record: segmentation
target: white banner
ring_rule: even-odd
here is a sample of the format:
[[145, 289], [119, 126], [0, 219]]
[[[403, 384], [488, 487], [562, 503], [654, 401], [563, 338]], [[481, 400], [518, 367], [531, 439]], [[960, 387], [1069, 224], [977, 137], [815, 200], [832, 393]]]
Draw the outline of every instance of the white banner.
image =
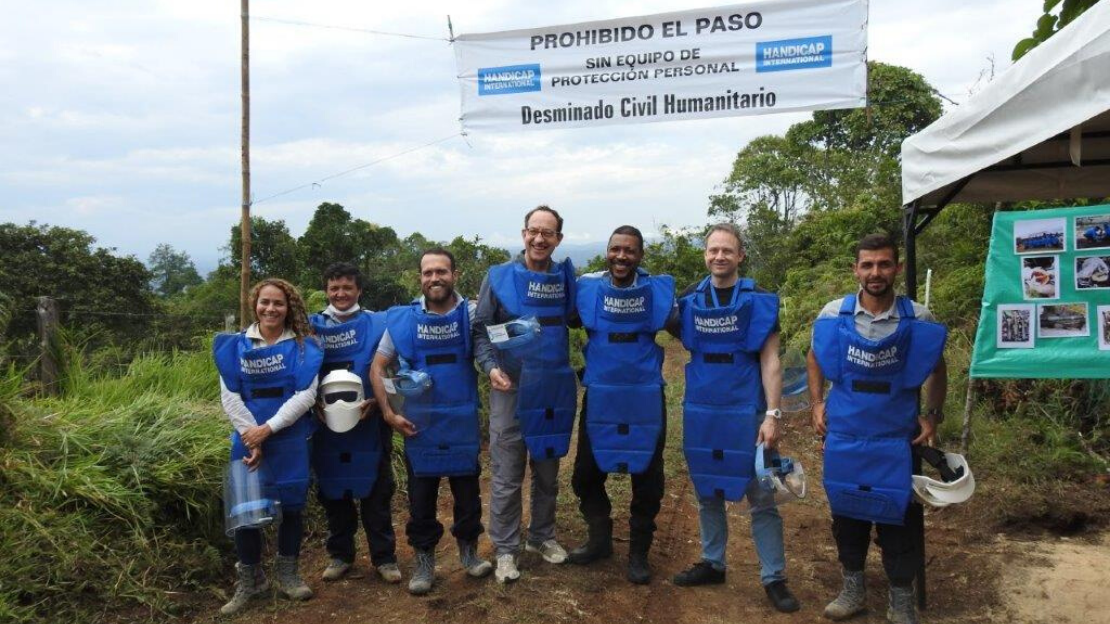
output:
[[543, 28], [458, 36], [454, 41], [462, 98], [462, 125], [466, 131], [503, 131], [579, 127], [857, 107], [866, 103], [867, 0], [754, 0], [748, 4]]

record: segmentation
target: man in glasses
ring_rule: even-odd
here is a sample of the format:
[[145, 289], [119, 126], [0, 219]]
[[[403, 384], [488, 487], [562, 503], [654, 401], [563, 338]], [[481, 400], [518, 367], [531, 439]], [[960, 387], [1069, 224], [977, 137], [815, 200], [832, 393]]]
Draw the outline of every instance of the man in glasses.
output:
[[[495, 578], [502, 584], [519, 579], [518, 557], [523, 540], [527, 551], [538, 553], [547, 563], [564, 563], [568, 554], [555, 538], [555, 516], [558, 485], [559, 458], [568, 452], [577, 398], [575, 375], [570, 367], [567, 319], [573, 309], [575, 272], [569, 259], [556, 263], [551, 256], [562, 240], [563, 218], [552, 208], [543, 204], [526, 213], [522, 233], [523, 250], [514, 260], [491, 268], [480, 289], [473, 331], [476, 360], [490, 380], [490, 451], [493, 474], [489, 533], [496, 552]], [[522, 492], [526, 463], [531, 467], [531, 516], [526, 541], [522, 539]], [[512, 343], [507, 342], [510, 327], [537, 327], [538, 331], [520, 333]], [[518, 322], [525, 318], [531, 325]]]
[[360, 308], [359, 299], [362, 292], [362, 277], [358, 268], [351, 263], [336, 263], [324, 270], [324, 284], [329, 306], [309, 319], [325, 347], [324, 363], [320, 373], [321, 380], [334, 370], [348, 370], [362, 378], [366, 398], [361, 420], [353, 429], [339, 434], [322, 425], [314, 436], [312, 461], [318, 488], [318, 498], [326, 514], [329, 531], [326, 546], [330, 560], [322, 575], [324, 581], [338, 580], [348, 573], [355, 558], [355, 539], [360, 517], [369, 542], [371, 562], [381, 578], [388, 583], [400, 583], [401, 577], [395, 554], [395, 539], [391, 516], [391, 502], [395, 489], [390, 458], [392, 431], [382, 420], [369, 381], [369, 366], [385, 327], [384, 315]]

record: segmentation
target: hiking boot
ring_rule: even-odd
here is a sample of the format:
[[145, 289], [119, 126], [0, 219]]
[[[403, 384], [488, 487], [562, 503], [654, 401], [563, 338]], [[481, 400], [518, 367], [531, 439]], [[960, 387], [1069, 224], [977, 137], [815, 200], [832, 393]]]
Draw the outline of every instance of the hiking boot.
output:
[[220, 615], [233, 615], [243, 610], [251, 599], [265, 594], [269, 589], [269, 585], [265, 578], [261, 565], [245, 565], [237, 562], [236, 566], [237, 578], [235, 592], [231, 598], [220, 610]]
[[891, 586], [889, 592], [889, 604], [887, 614], [888, 621], [892, 624], [919, 624], [915, 601], [915, 593], [912, 586], [900, 587]]
[[400, 583], [402, 579], [402, 574], [398, 566], [394, 561], [376, 566], [376, 570], [381, 579], [386, 582], [392, 584]]
[[696, 586], [714, 584], [724, 584], [726, 581], [726, 570], [716, 568], [709, 562], [704, 560], [696, 563], [690, 568], [674, 576], [672, 581], [674, 585], [682, 587]]
[[586, 543], [572, 550], [568, 555], [568, 559], [571, 563], [579, 565], [586, 565], [598, 560], [611, 557], [613, 553], [612, 534], [612, 521], [609, 517], [604, 519], [588, 522], [588, 538]]
[[408, 585], [408, 590], [411, 594], [418, 595], [426, 594], [433, 588], [435, 577], [435, 554], [433, 550], [422, 551], [417, 549], [415, 552], [415, 562], [413, 574]]
[[323, 581], [332, 582], [340, 579], [350, 571], [351, 567], [351, 563], [338, 558], [333, 557], [326, 567], [321, 577]]
[[480, 558], [477, 552], [477, 540], [469, 541], [459, 540], [458, 543], [460, 562], [468, 575], [475, 578], [482, 578], [488, 575], [493, 569], [490, 562]]
[[627, 578], [631, 583], [642, 585], [650, 583], [652, 575], [652, 571], [648, 562], [647, 552], [630, 552], [628, 561]]
[[786, 580], [779, 580], [766, 585], [764, 588], [767, 595], [776, 610], [783, 613], [790, 613], [798, 611], [801, 608], [799, 602], [786, 585]]
[[540, 554], [544, 561], [554, 564], [560, 564], [565, 562], [569, 556], [566, 551], [555, 539], [550, 539], [536, 546], [530, 542], [526, 543], [525, 548], [527, 552], [536, 553]]
[[312, 591], [298, 574], [298, 557], [278, 555], [276, 559], [275, 572], [279, 593], [289, 599], [301, 601], [310, 599], [313, 595]]
[[517, 580], [521, 576], [516, 564], [516, 556], [510, 553], [505, 553], [497, 556], [497, 565], [495, 575], [497, 582], [503, 584]]
[[863, 571], [852, 572], [843, 570], [843, 587], [837, 598], [826, 606], [823, 613], [824, 617], [835, 621], [844, 620], [866, 609], [866, 597]]

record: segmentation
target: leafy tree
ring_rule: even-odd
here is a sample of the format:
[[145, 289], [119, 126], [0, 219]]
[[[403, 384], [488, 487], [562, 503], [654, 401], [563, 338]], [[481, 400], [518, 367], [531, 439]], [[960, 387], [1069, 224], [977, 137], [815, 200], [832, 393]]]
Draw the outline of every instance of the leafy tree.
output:
[[152, 288], [163, 297], [168, 297], [178, 294], [187, 288], [202, 284], [203, 280], [197, 271], [193, 262], [185, 251], [178, 252], [169, 244], [164, 243], [159, 245], [150, 255], [147, 262], [148, 267], [154, 276], [151, 283]]
[[81, 230], [37, 224], [33, 221], [26, 225], [0, 223], [0, 289], [10, 300], [15, 311], [8, 329], [9, 337], [26, 338], [36, 331], [36, 317], [26, 311], [34, 307], [38, 296], [50, 296], [58, 300], [63, 322], [80, 326], [88, 337], [102, 332], [102, 339], [142, 336], [157, 305], [150, 285], [152, 273], [134, 256], [119, 257], [113, 250], [94, 246], [95, 238]]
[[[297, 249], [297, 241], [290, 234], [288, 228], [283, 220], [271, 221], [254, 215], [251, 219], [251, 282], [268, 277], [276, 277], [295, 281], [300, 274], [300, 265]], [[237, 275], [241, 265], [240, 243], [241, 237], [240, 227], [236, 225], [231, 228], [229, 244], [226, 249], [229, 254], [229, 264]]]
[[661, 238], [645, 244], [643, 267], [651, 273], [672, 275], [675, 279], [676, 287], [679, 291], [703, 277], [706, 272], [704, 257], [704, 247], [703, 238], [706, 228], [695, 228], [677, 229], [662, 225], [661, 230]]
[[444, 247], [455, 256], [456, 266], [460, 273], [456, 288], [462, 295], [472, 298], [476, 298], [482, 281], [486, 275], [490, 266], [508, 261], [511, 257], [506, 250], [482, 244], [480, 237], [476, 235], [471, 240], [461, 236], [457, 237]]
[[1036, 27], [1030, 37], [1023, 39], [1017, 43], [1012, 53], [1012, 60], [1017, 61], [1034, 48], [1050, 38], [1073, 21], [1098, 2], [1098, 0], [1044, 0], [1043, 13], [1037, 22]]

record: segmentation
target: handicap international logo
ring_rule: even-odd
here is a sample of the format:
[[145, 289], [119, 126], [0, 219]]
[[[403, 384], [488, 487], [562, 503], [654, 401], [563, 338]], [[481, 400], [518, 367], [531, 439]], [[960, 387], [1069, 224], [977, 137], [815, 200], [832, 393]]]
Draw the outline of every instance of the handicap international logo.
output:
[[766, 72], [827, 67], [832, 66], [832, 36], [820, 36], [816, 37], [763, 42], [757, 42], [756, 47], [756, 72]]
[[537, 91], [541, 91], [541, 70], [539, 64], [520, 65], [485, 68], [478, 69], [478, 92], [479, 96], [517, 93]]

